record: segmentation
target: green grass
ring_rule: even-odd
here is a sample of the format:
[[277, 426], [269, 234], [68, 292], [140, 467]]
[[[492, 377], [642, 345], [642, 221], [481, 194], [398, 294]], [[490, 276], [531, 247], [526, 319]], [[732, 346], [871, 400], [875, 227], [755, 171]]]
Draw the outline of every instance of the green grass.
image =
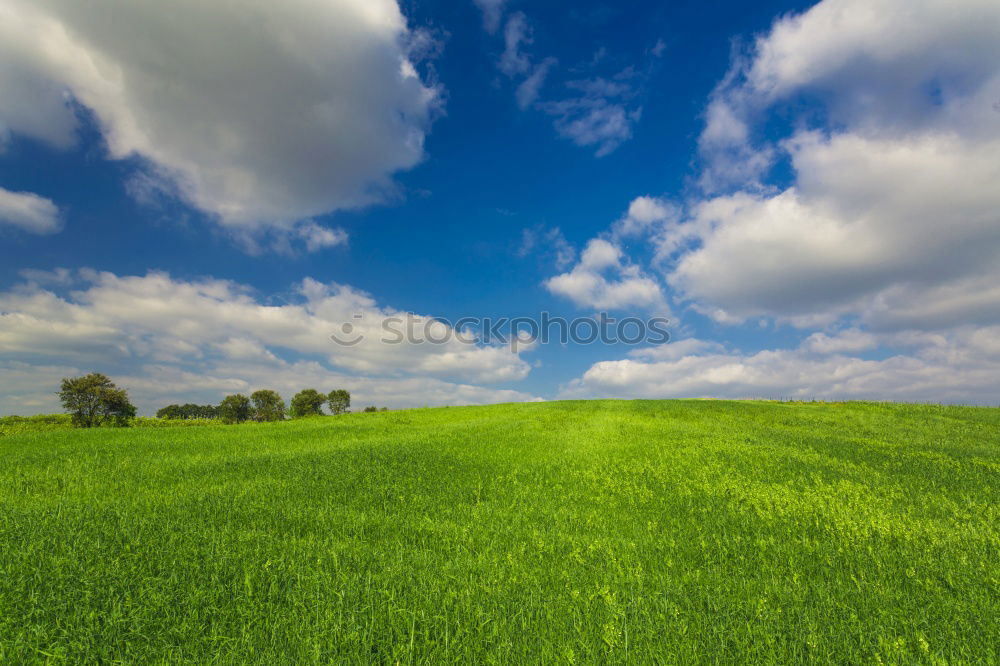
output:
[[628, 402], [601, 401], [414, 410], [256, 425], [20, 432], [0, 438], [0, 661], [288, 663], [738, 663], [808, 661], [832, 663], [996, 663], [1000, 641], [1000, 409], [864, 404], [806, 404], [696, 401]]

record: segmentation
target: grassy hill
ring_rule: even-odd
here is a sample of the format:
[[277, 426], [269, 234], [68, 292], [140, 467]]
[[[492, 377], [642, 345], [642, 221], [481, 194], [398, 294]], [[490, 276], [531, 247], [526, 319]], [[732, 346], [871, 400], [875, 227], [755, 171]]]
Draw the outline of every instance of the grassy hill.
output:
[[996, 660], [1000, 629], [1000, 409], [872, 404], [805, 404], [701, 401], [635, 402], [600, 401], [414, 410], [241, 426], [30, 431], [0, 437], [0, 663], [42, 660], [243, 662], [484, 663], [779, 661], [933, 663]]

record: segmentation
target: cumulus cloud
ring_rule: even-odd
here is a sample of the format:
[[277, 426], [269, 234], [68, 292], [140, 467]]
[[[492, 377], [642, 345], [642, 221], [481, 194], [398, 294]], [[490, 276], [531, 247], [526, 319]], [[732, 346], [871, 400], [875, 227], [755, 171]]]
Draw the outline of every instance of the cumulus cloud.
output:
[[61, 226], [60, 212], [57, 206], [50, 200], [28, 192], [14, 192], [0, 187], [0, 225], [9, 225], [31, 233], [40, 234], [49, 234], [60, 230]]
[[[86, 271], [76, 275], [67, 294], [65, 274], [32, 272], [29, 281], [0, 294], [0, 353], [6, 359], [41, 367], [102, 367], [125, 368], [114, 374], [125, 374], [148, 367], [169, 368], [176, 376], [214, 376], [230, 382], [252, 376], [239, 374], [242, 367], [278, 368], [290, 381], [300, 363], [332, 377], [359, 375], [393, 380], [397, 386], [417, 384], [396, 382], [410, 376], [438, 382], [439, 388], [451, 383], [502, 383], [523, 379], [531, 368], [519, 355], [506, 348], [479, 345], [469, 335], [457, 336], [443, 322], [378, 306], [370, 296], [344, 285], [324, 284], [307, 278], [294, 287], [287, 301], [268, 303], [243, 284], [213, 279], [184, 282], [161, 272], [134, 277]], [[149, 381], [155, 383], [160, 373], [148, 371]], [[427, 344], [430, 339], [449, 339], [444, 344]], [[331, 336], [336, 334], [345, 344], [336, 344]]]
[[440, 95], [422, 81], [407, 54], [410, 32], [395, 0], [287, 1], [133, 3], [103, 0], [83, 4], [69, 0], [0, 0], [0, 121], [10, 130], [66, 149], [75, 143], [81, 105], [94, 115], [113, 159], [139, 158], [148, 177], [231, 228], [289, 227], [295, 222], [335, 210], [366, 205], [393, 195], [392, 173], [415, 166], [423, 157], [423, 143]]
[[557, 275], [545, 281], [544, 285], [551, 293], [567, 298], [582, 307], [603, 310], [618, 310], [632, 308], [643, 308], [665, 313], [667, 309], [661, 288], [655, 280], [643, 274], [638, 266], [625, 262], [621, 249], [611, 242], [601, 238], [595, 238], [589, 242], [576, 265], [568, 272]]
[[[803, 14], [781, 18], [745, 58], [739, 58], [710, 101], [701, 143], [708, 181], [738, 188], [695, 201], [688, 217], [662, 237], [660, 256], [673, 255], [667, 278], [674, 291], [720, 321], [738, 321], [757, 316], [773, 316], [807, 327], [854, 315], [871, 327], [951, 327], [974, 321], [1000, 321], [1000, 302], [995, 286], [1000, 275], [1000, 160], [1000, 111], [1000, 4], [983, 0], [913, 3], [902, 0], [825, 0]], [[778, 142], [760, 140], [760, 127], [780, 114], [792, 120], [787, 136]], [[775, 189], [765, 179], [775, 159], [788, 159], [793, 177], [790, 185]]]
[[[634, 308], [652, 311], [664, 316], [670, 310], [659, 281], [628, 260], [622, 248], [630, 239], [651, 240], [659, 244], [677, 220], [679, 209], [664, 199], [650, 196], [640, 196], [633, 200], [626, 213], [605, 232], [590, 240], [574, 266], [570, 270], [564, 271], [574, 261], [575, 253], [558, 229], [552, 230], [545, 239], [552, 241], [552, 235], [558, 248], [554, 263], [556, 269], [563, 272], [546, 280], [543, 285], [550, 293], [567, 298], [581, 307], [603, 310], [626, 310]], [[541, 237], [538, 230], [524, 230], [521, 252], [522, 256], [535, 247]]]
[[948, 402], [994, 405], [1000, 403], [1000, 387], [995, 380], [1000, 370], [1000, 327], [985, 329], [967, 328], [942, 336], [910, 335], [917, 350], [877, 359], [868, 359], [843, 353], [865, 346], [855, 332], [835, 340], [814, 337], [799, 349], [761, 351], [747, 354], [730, 351], [697, 340], [679, 353], [669, 354], [678, 343], [668, 344], [658, 350], [635, 353], [634, 358], [596, 363], [579, 378], [564, 386], [559, 397], [679, 398], [854, 399]]
[[630, 204], [626, 214], [612, 226], [612, 234], [618, 238], [643, 237], [663, 233], [666, 226], [672, 222], [676, 222], [680, 214], [678, 207], [666, 200], [661, 198], [643, 195], [635, 198]]
[[348, 239], [348, 235], [344, 230], [337, 228], [332, 228], [311, 222], [308, 222], [299, 226], [297, 232], [300, 238], [304, 241], [307, 251], [314, 252], [326, 248], [338, 246], [346, 243]]

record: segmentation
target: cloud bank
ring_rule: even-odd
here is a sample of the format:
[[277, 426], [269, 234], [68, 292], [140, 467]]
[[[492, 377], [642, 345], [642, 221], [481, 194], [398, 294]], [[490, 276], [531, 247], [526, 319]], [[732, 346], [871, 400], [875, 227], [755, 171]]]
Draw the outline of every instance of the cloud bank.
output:
[[289, 228], [296, 222], [333, 211], [366, 205], [394, 195], [393, 173], [419, 163], [439, 92], [421, 80], [406, 52], [410, 32], [395, 0], [307, 0], [224, 2], [145, 2], [49, 0], [0, 0], [0, 124], [8, 130], [65, 149], [76, 144], [82, 108], [94, 116], [112, 159], [136, 158], [149, 178], [232, 229]]
[[[690, 220], [670, 231], [671, 248], [682, 247], [668, 273], [669, 282], [682, 297], [714, 307], [729, 317], [778, 316], [807, 323], [853, 314], [887, 326], [897, 311], [917, 307], [916, 299], [948, 295], [971, 282], [1000, 280], [1000, 125], [1000, 4], [981, 0], [910, 2], [903, 0], [825, 0], [803, 14], [780, 19], [756, 44], [749, 60], [738, 62], [710, 100], [701, 142], [709, 182], [718, 186], [738, 185], [738, 190], [695, 203]], [[793, 114], [790, 135], [768, 140], [760, 129], [773, 113]], [[777, 159], [787, 160], [795, 177], [790, 187], [773, 188], [763, 180]], [[972, 313], [960, 307], [945, 324], [960, 324]], [[1000, 318], [1000, 299], [986, 305]]]
[[744, 352], [697, 341], [596, 364], [563, 389], [563, 396], [867, 398], [995, 404], [999, 402], [1000, 278], [1000, 148], [1000, 4], [990, 1], [824, 0], [804, 13], [783, 17], [736, 60], [709, 100], [699, 146], [702, 168], [698, 192], [674, 215], [663, 201], [640, 196], [608, 236], [625, 231], [648, 240], [673, 300], [730, 328], [759, 321], [789, 325], [808, 334], [798, 348]]
[[[406, 313], [378, 306], [370, 296], [344, 285], [324, 284], [308, 278], [293, 287], [285, 299], [263, 299], [244, 285], [219, 279], [180, 280], [156, 271], [143, 276], [120, 276], [105, 272], [27, 272], [25, 282], [0, 294], [0, 355], [7, 361], [0, 370], [8, 401], [0, 409], [9, 412], [32, 406], [41, 394], [46, 409], [53, 409], [56, 383], [45, 385], [46, 368], [82, 370], [103, 369], [140, 393], [140, 406], [148, 410], [190, 391], [214, 403], [225, 393], [267, 387], [296, 391], [316, 383], [319, 390], [334, 382], [389, 407], [526, 400], [534, 397], [525, 393], [476, 385], [516, 382], [529, 374], [529, 364], [507, 348], [478, 345], [468, 336], [451, 336], [446, 344], [420, 343], [425, 330], [435, 339], [446, 338], [446, 326], [426, 316], [412, 315], [415, 342], [383, 343], [403, 336], [385, 335], [383, 325], [389, 317], [406, 317]], [[335, 333], [346, 341], [361, 340], [353, 345], [337, 345], [330, 337]]]

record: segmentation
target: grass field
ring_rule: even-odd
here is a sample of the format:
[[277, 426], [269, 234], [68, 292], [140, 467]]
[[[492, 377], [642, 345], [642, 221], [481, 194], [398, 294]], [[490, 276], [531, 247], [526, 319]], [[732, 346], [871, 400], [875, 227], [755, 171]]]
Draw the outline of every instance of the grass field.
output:
[[22, 432], [0, 437], [0, 662], [62, 661], [112, 662], [605, 663], [789, 662], [986, 663], [997, 661], [1000, 642], [1000, 409], [863, 404], [808, 404], [690, 401], [644, 402], [601, 401], [412, 410], [255, 425]]

